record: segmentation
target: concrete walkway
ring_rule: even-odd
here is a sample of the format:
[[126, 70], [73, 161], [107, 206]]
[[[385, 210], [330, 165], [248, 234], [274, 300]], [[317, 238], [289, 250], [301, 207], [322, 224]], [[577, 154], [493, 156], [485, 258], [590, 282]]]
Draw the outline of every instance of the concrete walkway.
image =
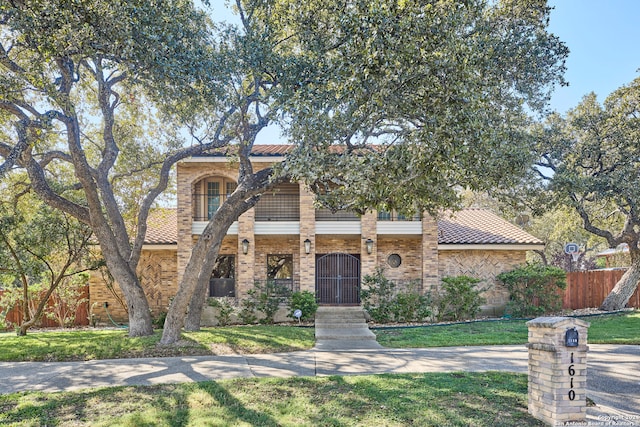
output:
[[[335, 339], [331, 348], [320, 346], [308, 351], [273, 354], [102, 360], [79, 362], [0, 362], [0, 394], [31, 390], [52, 391], [79, 390], [89, 388], [122, 385], [145, 385], [202, 381], [244, 377], [279, 377], [345, 375], [362, 375], [384, 373], [450, 372], [457, 371], [501, 371], [527, 373], [528, 353], [524, 346], [491, 346], [418, 349], [355, 349], [351, 346], [339, 348], [339, 343]], [[603, 420], [609, 417], [634, 423], [616, 425], [640, 425], [640, 346], [589, 345], [588, 368], [588, 397], [598, 405], [588, 409], [589, 420]]]

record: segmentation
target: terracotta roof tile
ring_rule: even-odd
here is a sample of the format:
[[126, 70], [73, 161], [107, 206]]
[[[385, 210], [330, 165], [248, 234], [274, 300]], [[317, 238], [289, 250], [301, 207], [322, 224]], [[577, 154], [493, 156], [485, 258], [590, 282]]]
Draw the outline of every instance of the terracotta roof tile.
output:
[[150, 215], [147, 222], [147, 232], [145, 238], [145, 244], [177, 244], [177, 210], [170, 208], [159, 209], [153, 210]]
[[[252, 148], [251, 156], [258, 157], [276, 157], [283, 156], [295, 148], [295, 145], [289, 144], [255, 144]], [[234, 147], [233, 145], [210, 151], [209, 153], [197, 156], [195, 157], [222, 157], [231, 152]], [[329, 148], [332, 153], [343, 153], [345, 146], [333, 145]], [[380, 146], [373, 145], [369, 148], [376, 149], [380, 147]]]
[[469, 208], [450, 214], [446, 214], [438, 220], [439, 244], [543, 244], [542, 241], [500, 217], [485, 209]]

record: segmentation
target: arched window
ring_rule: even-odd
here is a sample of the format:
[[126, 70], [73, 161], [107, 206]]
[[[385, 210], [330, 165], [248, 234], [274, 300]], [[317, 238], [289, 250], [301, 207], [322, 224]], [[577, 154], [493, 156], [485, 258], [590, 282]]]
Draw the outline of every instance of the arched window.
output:
[[237, 184], [233, 181], [229, 179], [220, 177], [210, 177], [200, 181], [195, 185], [193, 198], [194, 214], [194, 221], [207, 221], [211, 219], [213, 215], [219, 208], [229, 195], [235, 191]]

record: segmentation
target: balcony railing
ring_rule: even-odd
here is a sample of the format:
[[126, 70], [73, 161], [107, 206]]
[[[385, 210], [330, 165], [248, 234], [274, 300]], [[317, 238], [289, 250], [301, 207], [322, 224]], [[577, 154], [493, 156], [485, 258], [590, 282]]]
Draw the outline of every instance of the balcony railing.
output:
[[420, 215], [409, 216], [409, 217], [395, 212], [391, 212], [379, 211], [378, 214], [378, 221], [420, 221]]
[[[256, 205], [255, 210], [255, 221], [299, 221], [300, 217], [299, 198], [298, 194], [265, 194]], [[209, 221], [213, 215], [226, 199], [228, 195], [193, 194], [193, 221]]]
[[277, 194], [266, 194], [261, 197], [255, 207], [255, 221], [300, 221], [300, 209], [299, 194]]
[[356, 213], [349, 211], [338, 211], [334, 213], [330, 209], [322, 208], [316, 210], [315, 217], [316, 221], [360, 221], [360, 217]]
[[259, 287], [261, 291], [270, 296], [285, 298], [289, 298], [293, 292], [296, 292], [300, 290], [300, 284], [298, 280], [290, 279], [268, 279], [264, 280], [254, 280], [254, 289]]
[[193, 214], [193, 221], [209, 221], [213, 215], [219, 208], [226, 199], [228, 195], [193, 194], [192, 198]]

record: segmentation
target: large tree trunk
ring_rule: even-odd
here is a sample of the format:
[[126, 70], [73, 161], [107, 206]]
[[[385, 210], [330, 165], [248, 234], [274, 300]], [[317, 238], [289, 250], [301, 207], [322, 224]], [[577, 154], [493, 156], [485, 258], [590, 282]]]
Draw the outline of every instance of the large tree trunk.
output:
[[640, 250], [631, 250], [630, 252], [632, 261], [630, 267], [621, 278], [603, 302], [600, 308], [602, 310], [611, 311], [624, 309], [633, 294], [634, 294], [640, 280]]
[[193, 248], [177, 293], [171, 303], [164, 325], [161, 343], [166, 345], [176, 343], [180, 338], [180, 333], [185, 321], [189, 305], [196, 290], [201, 282], [200, 278], [202, 275], [202, 281], [209, 279], [214, 263], [205, 261], [217, 258], [220, 247], [229, 227], [238, 216], [248, 209], [243, 200], [236, 200], [236, 207], [230, 197], [216, 213], [205, 229]]
[[103, 245], [103, 253], [110, 273], [118, 284], [124, 295], [127, 306], [129, 321], [129, 337], [136, 337], [153, 335], [153, 327], [150, 308], [142, 287], [137, 277], [125, 261], [120, 257], [111, 255], [112, 251], [105, 251]]
[[187, 331], [198, 331], [200, 330], [202, 314], [207, 297], [209, 281], [209, 277], [204, 274], [208, 268], [203, 268], [203, 274], [199, 277], [197, 286], [192, 297], [188, 307], [188, 312], [185, 321], [184, 329]]

